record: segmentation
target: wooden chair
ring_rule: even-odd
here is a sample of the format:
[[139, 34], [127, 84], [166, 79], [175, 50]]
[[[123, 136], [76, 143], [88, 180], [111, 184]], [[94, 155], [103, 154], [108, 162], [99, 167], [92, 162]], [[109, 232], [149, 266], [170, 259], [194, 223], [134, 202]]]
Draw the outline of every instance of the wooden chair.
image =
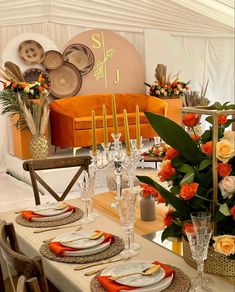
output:
[[36, 277], [31, 278], [27, 279], [26, 278], [25, 276], [21, 275], [18, 280], [16, 290], [16, 292], [42, 292], [42, 290], [40, 289], [38, 281]]
[[[88, 170], [89, 165], [91, 160], [90, 156], [80, 156], [76, 157], [69, 157], [52, 159], [38, 160], [28, 160], [23, 163], [23, 170], [29, 171], [33, 189], [36, 206], [40, 204], [39, 190], [38, 189], [37, 181], [58, 201], [63, 201], [83, 171], [84, 170]], [[80, 168], [74, 176], [70, 182], [61, 196], [60, 196], [40, 177], [36, 171], [50, 169], [67, 168], [72, 167], [76, 167], [80, 165]]]
[[[22, 274], [27, 280], [31, 278], [36, 278], [38, 285], [36, 284], [35, 279], [29, 281], [28, 287], [39, 287], [39, 290], [28, 290], [38, 292], [42, 291], [45, 292], [49, 292], [47, 281], [43, 268], [42, 264], [42, 260], [40, 256], [37, 256], [32, 259], [22, 254], [20, 251], [13, 224], [11, 223], [7, 224], [5, 221], [0, 221], [0, 250], [3, 257], [6, 263], [8, 272], [11, 282], [12, 290], [15, 291], [14, 283], [12, 275], [10, 271], [10, 267], [13, 267], [19, 278]], [[8, 292], [10, 290], [5, 290], [4, 285], [3, 275], [1, 265], [0, 266], [0, 287], [1, 287], [0, 291], [4, 292]], [[24, 280], [20, 280], [21, 282]]]

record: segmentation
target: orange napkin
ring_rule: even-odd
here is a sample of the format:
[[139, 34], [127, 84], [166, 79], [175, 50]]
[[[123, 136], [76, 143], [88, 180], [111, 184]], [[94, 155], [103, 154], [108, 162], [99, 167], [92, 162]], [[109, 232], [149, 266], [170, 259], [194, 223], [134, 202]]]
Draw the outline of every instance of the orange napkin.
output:
[[[121, 290], [134, 290], [138, 288], [139, 287], [132, 287], [120, 284], [119, 284], [116, 282], [109, 279], [109, 276], [96, 276], [97, 279], [101, 285], [101, 286], [107, 290], [107, 292], [118, 292]], [[154, 261], [153, 264], [159, 265], [165, 270], [165, 274], [166, 273], [164, 278], [165, 278], [171, 275], [172, 273], [175, 274], [175, 271], [168, 266], [164, 264], [157, 261]]]
[[[33, 220], [31, 219], [33, 218], [37, 218], [48, 217], [50, 216], [45, 216], [36, 214], [32, 211], [28, 210], [30, 211], [25, 211], [27, 210], [21, 212], [21, 213], [24, 218], [29, 221]], [[75, 208], [75, 207], [70, 205], [69, 206], [68, 211], [67, 209], [65, 213], [73, 210], [74, 212]]]
[[[57, 255], [58, 256], [63, 256], [63, 252], [66, 251], [77, 251], [81, 249], [76, 248], [72, 248], [64, 246], [59, 242], [50, 242], [48, 245], [51, 251]], [[111, 244], [113, 242], [114, 238], [112, 234], [107, 233], [103, 233], [104, 237], [104, 240], [99, 244], [102, 244], [111, 240]], [[99, 231], [97, 230], [96, 230], [97, 232]]]

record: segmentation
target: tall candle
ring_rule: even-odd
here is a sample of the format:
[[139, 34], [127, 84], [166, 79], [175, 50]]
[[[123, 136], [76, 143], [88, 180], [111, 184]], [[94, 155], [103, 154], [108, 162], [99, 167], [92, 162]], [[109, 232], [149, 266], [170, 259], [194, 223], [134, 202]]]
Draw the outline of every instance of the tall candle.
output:
[[114, 130], [114, 134], [117, 135], [118, 133], [118, 128], [117, 115], [116, 104], [115, 97], [116, 96], [112, 95], [112, 108], [113, 120]]
[[96, 155], [97, 153], [97, 149], [96, 134], [96, 124], [95, 117], [95, 113], [96, 112], [92, 111], [92, 151], [93, 155]]
[[107, 148], [108, 142], [108, 132], [107, 123], [106, 108], [105, 104], [104, 103], [102, 108], [103, 112], [103, 124], [104, 140], [104, 144]]
[[131, 154], [130, 143], [129, 127], [128, 123], [127, 112], [125, 108], [123, 111], [124, 118], [124, 122], [125, 138], [125, 143], [127, 155], [130, 155]]
[[141, 143], [140, 138], [140, 122], [139, 111], [139, 107], [140, 106], [136, 105], [136, 148], [139, 149], [140, 149], [141, 145], [139, 144]]

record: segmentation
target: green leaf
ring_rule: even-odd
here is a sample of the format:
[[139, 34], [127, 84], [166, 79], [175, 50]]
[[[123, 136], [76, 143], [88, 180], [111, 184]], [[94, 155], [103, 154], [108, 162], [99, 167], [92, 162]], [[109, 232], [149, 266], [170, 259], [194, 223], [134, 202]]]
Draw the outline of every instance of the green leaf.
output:
[[201, 138], [202, 143], [205, 143], [212, 140], [212, 131], [210, 130], [206, 130], [203, 134]]
[[226, 128], [230, 126], [232, 122], [233, 123], [235, 120], [235, 119], [228, 119], [227, 122], [222, 126]]
[[145, 112], [145, 114], [153, 128], [165, 142], [171, 146], [179, 152], [181, 156], [191, 163], [192, 165], [196, 165], [200, 163], [204, 158], [204, 156], [200, 149], [197, 146], [197, 145], [185, 131], [184, 129], [174, 122], [167, 118], [163, 116], [154, 114], [150, 112]]
[[198, 170], [199, 170], [199, 171], [204, 169], [213, 163], [212, 162], [210, 159], [206, 159], [204, 160], [200, 163]]
[[191, 166], [187, 164], [185, 164], [180, 167], [176, 169], [179, 171], [185, 173], [190, 173], [195, 172], [195, 169]]
[[223, 108], [222, 104], [218, 102], [216, 102], [211, 106], [218, 110], [222, 110]]
[[176, 196], [156, 182], [149, 177], [145, 176], [137, 176], [138, 179], [142, 182], [148, 184], [158, 190], [161, 195], [165, 198], [167, 202], [171, 204], [177, 211], [181, 212], [181, 217], [184, 217], [188, 215], [192, 212], [192, 209], [182, 200], [176, 197]]
[[230, 216], [231, 215], [228, 207], [226, 203], [224, 203], [224, 204], [220, 206], [219, 211], [225, 216]]
[[161, 238], [162, 242], [166, 239], [170, 237], [180, 237], [182, 234], [182, 228], [180, 227], [176, 227], [176, 226], [172, 224], [172, 225], [165, 228], [162, 234]]
[[185, 160], [181, 157], [178, 156], [171, 159], [171, 165], [176, 168], [184, 164], [185, 162]]
[[185, 183], [189, 184], [193, 183], [195, 175], [195, 173], [194, 173], [190, 172], [192, 173], [187, 173], [182, 180], [181, 179], [180, 186], [181, 186]]
[[224, 108], [227, 110], [235, 110], [235, 104], [230, 104], [232, 105], [226, 105]]
[[212, 116], [208, 116], [205, 120], [211, 124], [212, 124], [213, 118], [212, 120]]
[[173, 186], [172, 188], [171, 186], [170, 192], [176, 195], [177, 193], [178, 195], [180, 190], [179, 186]]

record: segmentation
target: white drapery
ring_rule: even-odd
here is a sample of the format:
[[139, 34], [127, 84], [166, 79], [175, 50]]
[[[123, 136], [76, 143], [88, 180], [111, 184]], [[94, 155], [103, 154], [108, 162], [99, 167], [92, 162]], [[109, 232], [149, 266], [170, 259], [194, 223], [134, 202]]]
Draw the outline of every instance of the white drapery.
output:
[[[211, 100], [213, 102], [217, 100], [221, 102], [230, 101], [234, 102], [234, 55], [234, 45], [233, 38], [225, 37], [200, 37], [178, 36], [174, 36], [180, 43], [186, 56], [190, 59], [191, 65], [195, 73], [195, 77], [192, 81], [191, 89], [198, 89], [199, 84], [205, 84], [205, 80], [209, 79], [208, 96]], [[30, 32], [40, 33], [48, 37], [54, 41], [58, 48], [62, 48], [69, 39], [81, 32], [88, 29], [83, 27], [72, 25], [65, 25], [53, 23], [46, 23], [44, 24], [39, 23], [27, 25], [0, 27], [0, 38], [1, 36], [0, 49], [1, 53], [8, 42], [15, 36], [21, 33]], [[2, 115], [0, 118], [0, 171], [5, 169], [5, 155], [8, 151], [9, 147], [6, 137], [7, 128], [6, 118]], [[116, 31], [131, 42], [136, 47], [143, 59], [145, 54], [144, 41], [144, 32]], [[152, 80], [145, 80], [151, 82]]]

